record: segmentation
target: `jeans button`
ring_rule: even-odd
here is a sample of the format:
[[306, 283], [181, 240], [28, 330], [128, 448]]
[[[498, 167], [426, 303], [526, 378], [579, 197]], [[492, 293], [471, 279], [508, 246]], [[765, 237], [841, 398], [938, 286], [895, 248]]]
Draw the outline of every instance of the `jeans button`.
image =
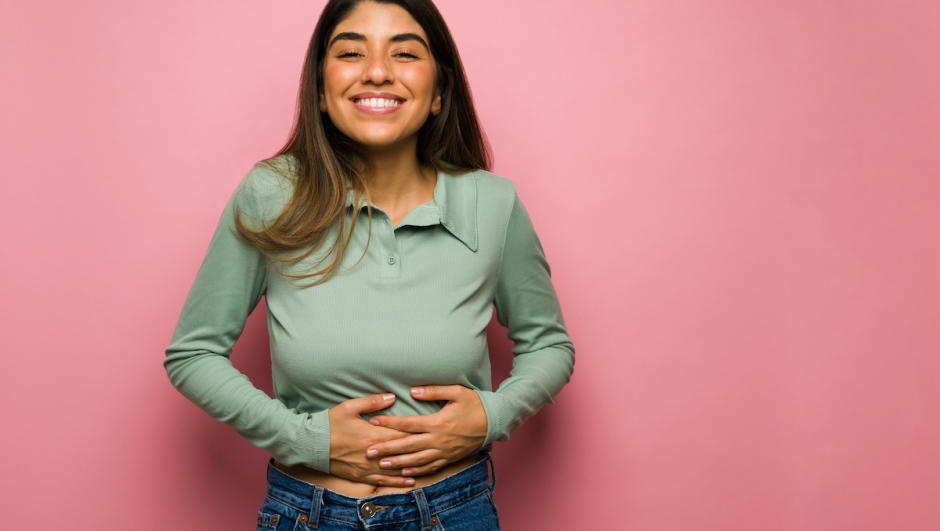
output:
[[367, 518], [374, 516], [376, 513], [376, 509], [374, 505], [370, 502], [365, 502], [360, 507], [360, 513], [362, 517]]

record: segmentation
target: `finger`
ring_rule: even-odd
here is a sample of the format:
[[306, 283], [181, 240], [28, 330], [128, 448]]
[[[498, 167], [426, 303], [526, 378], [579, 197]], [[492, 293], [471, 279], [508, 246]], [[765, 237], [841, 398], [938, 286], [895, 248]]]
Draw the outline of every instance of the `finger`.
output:
[[395, 455], [387, 457], [382, 457], [379, 463], [379, 467], [386, 470], [409, 468], [413, 468], [425, 466], [441, 458], [441, 452], [435, 449], [429, 449], [409, 454]]
[[382, 415], [374, 416], [369, 420], [370, 424], [409, 433], [425, 433], [431, 430], [435, 425], [434, 413], [426, 415], [404, 416], [396, 416]]
[[418, 467], [411, 467], [402, 469], [402, 476], [419, 476], [428, 475], [436, 472], [448, 464], [448, 461], [444, 459], [438, 459], [424, 466]]
[[374, 474], [363, 478], [363, 481], [370, 484], [378, 486], [403, 487], [413, 486], [415, 484], [415, 480], [411, 477]]
[[461, 385], [449, 385], [445, 386], [429, 385], [421, 386], [411, 387], [411, 394], [415, 399], [431, 401], [436, 400], [451, 401], [459, 399], [466, 396], [466, 392], [471, 390]]
[[341, 405], [347, 414], [354, 415], [359, 415], [366, 413], [380, 410], [388, 407], [395, 401], [395, 395], [391, 393], [370, 395], [344, 401]]
[[365, 432], [361, 434], [360, 444], [364, 445], [371, 444], [376, 444], [412, 435], [411, 433], [401, 431], [389, 428], [367, 424], [362, 419], [358, 419], [358, 422], [363, 422]]
[[366, 455], [371, 458], [414, 453], [422, 451], [431, 448], [431, 444], [434, 440], [434, 436], [429, 434], [415, 434], [373, 445], [367, 448]]

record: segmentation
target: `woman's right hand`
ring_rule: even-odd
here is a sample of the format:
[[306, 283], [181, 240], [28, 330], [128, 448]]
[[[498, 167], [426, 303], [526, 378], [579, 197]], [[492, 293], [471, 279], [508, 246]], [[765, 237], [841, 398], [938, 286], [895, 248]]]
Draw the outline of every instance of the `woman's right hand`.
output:
[[414, 486], [414, 478], [402, 476], [400, 469], [387, 470], [379, 468], [377, 460], [367, 458], [366, 449], [371, 445], [404, 437], [411, 434], [392, 429], [375, 426], [361, 418], [362, 414], [381, 410], [391, 406], [395, 399], [394, 394], [389, 393], [382, 395], [373, 395], [347, 400], [328, 410], [330, 426], [330, 474], [353, 481], [380, 486], [405, 487]]

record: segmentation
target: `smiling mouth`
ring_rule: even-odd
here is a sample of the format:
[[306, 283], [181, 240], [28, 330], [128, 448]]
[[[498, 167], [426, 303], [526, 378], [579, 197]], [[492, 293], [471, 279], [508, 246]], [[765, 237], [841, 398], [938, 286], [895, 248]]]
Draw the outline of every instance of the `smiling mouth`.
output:
[[401, 105], [402, 101], [384, 98], [363, 98], [359, 99], [353, 99], [354, 104], [372, 108], [377, 108], [396, 107]]

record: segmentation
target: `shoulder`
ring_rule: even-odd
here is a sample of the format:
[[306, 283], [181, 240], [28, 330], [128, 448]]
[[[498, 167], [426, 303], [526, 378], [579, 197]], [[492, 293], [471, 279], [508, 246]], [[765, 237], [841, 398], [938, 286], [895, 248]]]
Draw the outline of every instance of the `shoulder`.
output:
[[463, 183], [460, 187], [461, 197], [458, 203], [464, 205], [467, 222], [474, 227], [474, 232], [479, 234], [479, 244], [481, 249], [489, 249], [495, 257], [501, 255], [506, 233], [517, 201], [516, 188], [510, 180], [485, 170], [474, 170], [458, 177], [454, 180]]
[[481, 198], [505, 199], [507, 198], [512, 199], [515, 195], [515, 187], [511, 180], [485, 170], [476, 170], [467, 174], [468, 178], [470, 175], [476, 181], [478, 192]]
[[250, 222], [254, 223], [259, 222], [266, 224], [274, 220], [283, 210], [292, 195], [295, 177], [294, 159], [286, 154], [261, 161], [255, 164], [242, 180], [235, 193], [235, 202], [240, 212], [248, 216]]
[[240, 186], [246, 194], [260, 198], [292, 192], [295, 175], [293, 158], [286, 155], [263, 160], [256, 163], [244, 178]]
[[481, 220], [492, 219], [490, 225], [497, 226], [507, 234], [512, 233], [513, 239], [526, 235], [525, 237], [536, 237], [532, 221], [525, 206], [519, 196], [514, 184], [508, 179], [484, 170], [472, 172], [477, 181], [478, 201], [478, 210]]
[[485, 170], [477, 170], [466, 174], [466, 178], [472, 178], [476, 184], [477, 206], [479, 212], [484, 215], [498, 215], [502, 217], [508, 215], [517, 200], [516, 188], [512, 181], [506, 178]]

